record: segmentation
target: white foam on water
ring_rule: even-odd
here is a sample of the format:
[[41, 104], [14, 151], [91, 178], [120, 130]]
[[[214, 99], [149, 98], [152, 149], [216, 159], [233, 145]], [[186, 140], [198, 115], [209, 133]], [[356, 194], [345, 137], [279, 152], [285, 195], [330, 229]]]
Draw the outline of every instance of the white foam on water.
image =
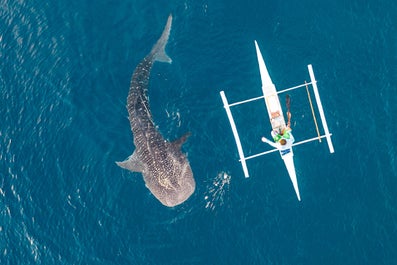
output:
[[204, 199], [206, 202], [205, 208], [213, 210], [218, 207], [223, 205], [226, 196], [229, 191], [230, 183], [231, 179], [231, 175], [223, 171], [222, 171], [214, 178], [213, 182], [209, 185], [208, 190], [204, 197]]

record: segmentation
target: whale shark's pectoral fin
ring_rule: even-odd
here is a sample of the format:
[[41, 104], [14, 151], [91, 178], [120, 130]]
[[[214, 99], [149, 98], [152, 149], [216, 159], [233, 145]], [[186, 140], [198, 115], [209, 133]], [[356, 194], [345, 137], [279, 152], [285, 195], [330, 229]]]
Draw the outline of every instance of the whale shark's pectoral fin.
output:
[[144, 171], [144, 167], [142, 163], [138, 157], [137, 156], [135, 152], [124, 161], [122, 162], [116, 162], [116, 164], [122, 168], [129, 170], [133, 172], [142, 172]]
[[175, 146], [175, 147], [180, 149], [185, 142], [186, 142], [188, 138], [191, 134], [192, 133], [188, 132], [183, 135], [183, 136], [176, 140], [172, 142], [172, 145]]

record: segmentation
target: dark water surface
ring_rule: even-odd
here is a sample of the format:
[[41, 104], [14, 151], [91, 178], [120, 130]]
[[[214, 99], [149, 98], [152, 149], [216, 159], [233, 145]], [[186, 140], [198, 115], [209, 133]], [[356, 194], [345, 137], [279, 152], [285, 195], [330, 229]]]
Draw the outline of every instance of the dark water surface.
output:
[[[0, 264], [397, 264], [397, 141], [395, 136], [397, 105], [397, 4], [393, 1], [283, 1], [219, 2], [203, 1], [169, 1], [165, 4], [145, 1], [17, 1], [1, 0], [0, 5], [0, 116]], [[275, 154], [249, 161], [251, 178], [244, 180], [231, 130], [218, 92], [225, 90], [231, 102], [260, 95], [260, 80], [253, 39], [258, 41], [274, 82], [279, 89], [309, 81], [306, 64], [313, 64], [336, 152], [330, 155], [326, 144], [313, 143], [295, 148], [295, 159], [302, 200], [298, 202], [281, 159]], [[174, 19], [167, 51], [173, 60], [172, 65], [156, 63], [153, 69], [149, 94], [154, 119], [165, 138], [172, 140], [191, 130], [192, 135], [183, 150], [188, 153], [197, 184], [197, 190], [188, 201], [175, 208], [166, 208], [149, 193], [140, 175], [121, 170], [113, 163], [130, 155], [134, 149], [125, 104], [131, 74], [138, 63], [147, 53], [160, 35], [170, 12]], [[264, 147], [259, 138], [269, 133], [263, 102], [239, 108], [235, 115], [246, 153], [254, 153]], [[315, 135], [305, 92], [291, 92], [294, 136], [299, 140]]]

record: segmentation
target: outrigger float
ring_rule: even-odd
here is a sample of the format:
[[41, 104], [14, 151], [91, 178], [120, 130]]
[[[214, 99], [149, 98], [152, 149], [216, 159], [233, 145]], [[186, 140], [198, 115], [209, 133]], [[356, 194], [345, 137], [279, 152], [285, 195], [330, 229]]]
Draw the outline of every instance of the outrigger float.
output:
[[[281, 157], [284, 162], [299, 201], [301, 200], [294, 163], [292, 147], [317, 140], [321, 142], [321, 138], [326, 138], [330, 153], [334, 153], [334, 150], [331, 137], [325, 117], [323, 107], [320, 98], [313, 70], [312, 65], [308, 65], [308, 70], [311, 81], [310, 83], [306, 83], [278, 91], [272, 81], [268, 72], [263, 58], [257, 42], [255, 41], [256, 50], [262, 83], [262, 89], [263, 95], [258, 97], [252, 98], [234, 103], [229, 104], [224, 91], [219, 91], [231, 126], [236, 143], [240, 159], [245, 177], [248, 178], [249, 174], [246, 162], [248, 160], [277, 151], [279, 149], [274, 149], [249, 156], [245, 156], [231, 111], [231, 107], [262, 99], [264, 99], [267, 109], [271, 125], [273, 130], [282, 131], [286, 126], [286, 125], [278, 95], [290, 91], [300, 88], [306, 87], [313, 116], [318, 136], [313, 138], [303, 140], [294, 144], [286, 150], [279, 150]], [[311, 86], [313, 90], [319, 113], [324, 131], [324, 135], [320, 135], [308, 87]]]

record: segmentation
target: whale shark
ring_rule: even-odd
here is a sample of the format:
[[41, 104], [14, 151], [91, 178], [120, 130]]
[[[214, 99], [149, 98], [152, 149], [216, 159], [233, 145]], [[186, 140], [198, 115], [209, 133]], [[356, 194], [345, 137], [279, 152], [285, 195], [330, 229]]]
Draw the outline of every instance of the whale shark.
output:
[[173, 207], [186, 201], [195, 192], [195, 181], [193, 177], [193, 173], [186, 155], [182, 152], [181, 148], [191, 133], [188, 133], [176, 140], [171, 142], [165, 139], [157, 129], [153, 120], [150, 108], [147, 94], [151, 69], [155, 61], [170, 63], [172, 62], [171, 58], [166, 54], [165, 49], [170, 34], [172, 22], [172, 15], [169, 15], [166, 25], [160, 38], [153, 47], [149, 54], [141, 61], [135, 69], [132, 75], [127, 101], [127, 107], [135, 148], [134, 152], [124, 162], [116, 162], [118, 166], [133, 172], [141, 172], [146, 186], [157, 199], [164, 205], [169, 207]]

